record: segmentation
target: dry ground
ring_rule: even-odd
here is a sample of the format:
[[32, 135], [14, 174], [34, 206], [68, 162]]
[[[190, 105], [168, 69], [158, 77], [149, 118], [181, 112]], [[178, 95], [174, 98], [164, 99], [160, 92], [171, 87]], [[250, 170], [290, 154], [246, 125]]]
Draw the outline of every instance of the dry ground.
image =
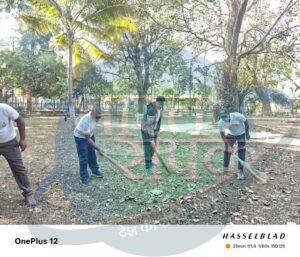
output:
[[[220, 184], [213, 185], [208, 188], [195, 191], [177, 199], [172, 199], [167, 203], [151, 208], [146, 211], [139, 211], [135, 214], [122, 215], [117, 218], [105, 219], [105, 223], [114, 224], [150, 223], [161, 224], [283, 224], [290, 222], [300, 224], [300, 193], [299, 189], [300, 179], [300, 148], [281, 145], [267, 145], [265, 153], [259, 157], [259, 161], [254, 165], [256, 169], [267, 173], [270, 181], [265, 185], [258, 184], [248, 175], [247, 181], [236, 181], [234, 171]], [[75, 180], [69, 180], [53, 179], [44, 194], [42, 194], [37, 208], [29, 209], [24, 205], [22, 195], [17, 187], [5, 160], [0, 156], [0, 224], [76, 224], [85, 223], [87, 219], [82, 219], [82, 210], [78, 212], [78, 208], [83, 208], [78, 200], [74, 201], [72, 190], [78, 191], [76, 196], [84, 197], [86, 190], [76, 189]], [[56, 138], [58, 122], [58, 118], [33, 118], [26, 120], [28, 149], [23, 153], [24, 161], [29, 170], [30, 179], [34, 189], [39, 188], [40, 184], [53, 170], [55, 166], [56, 140], [66, 145], [66, 142]], [[286, 136], [299, 139], [299, 120], [287, 119], [259, 119], [256, 123], [264, 129], [274, 132], [278, 131]], [[110, 183], [105, 183], [101, 190], [111, 187]], [[62, 170], [61, 176], [68, 175], [70, 171]], [[108, 199], [112, 202], [104, 202], [105, 206], [110, 205], [116, 199]], [[88, 223], [98, 223], [92, 220]], [[102, 212], [100, 207], [97, 212]], [[57, 155], [63, 155], [60, 151]], [[75, 175], [77, 171], [72, 171]], [[100, 202], [97, 206], [102, 206]]]

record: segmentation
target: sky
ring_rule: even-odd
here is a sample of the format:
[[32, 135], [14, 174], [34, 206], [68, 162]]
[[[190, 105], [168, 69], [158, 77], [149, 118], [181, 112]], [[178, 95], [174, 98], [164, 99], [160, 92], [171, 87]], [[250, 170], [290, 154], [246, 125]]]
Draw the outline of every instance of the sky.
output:
[[8, 44], [11, 42], [12, 42], [12, 38], [16, 37], [20, 37], [20, 35], [17, 31], [19, 27], [18, 21], [14, 18], [12, 14], [2, 13], [0, 13], [0, 46], [1, 48], [3, 43]]
[[1, 31], [0, 38], [6, 37], [6, 35], [10, 34], [14, 34], [14, 35], [18, 34], [16, 31], [19, 27], [18, 21], [16, 19], [13, 15], [14, 14], [4, 12], [0, 12], [0, 27]]

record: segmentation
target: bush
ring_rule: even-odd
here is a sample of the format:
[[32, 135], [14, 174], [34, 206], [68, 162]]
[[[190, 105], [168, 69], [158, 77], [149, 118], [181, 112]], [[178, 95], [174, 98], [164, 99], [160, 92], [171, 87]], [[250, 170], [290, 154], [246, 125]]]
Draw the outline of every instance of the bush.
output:
[[294, 109], [297, 111], [299, 108], [300, 110], [300, 99], [296, 99], [293, 104], [294, 105]]
[[277, 111], [274, 111], [272, 114], [273, 117], [291, 117], [291, 113], [287, 111], [281, 110]]
[[26, 109], [25, 110], [24, 106], [17, 106], [15, 107], [14, 107], [17, 112], [23, 117], [27, 117], [28, 115]]
[[212, 110], [214, 121], [218, 121], [219, 119], [219, 112], [222, 106], [220, 103], [215, 103], [212, 108]]
[[291, 99], [284, 93], [280, 91], [276, 90], [270, 90], [270, 97], [272, 101], [273, 102], [278, 105], [285, 107], [290, 107], [291, 103]]

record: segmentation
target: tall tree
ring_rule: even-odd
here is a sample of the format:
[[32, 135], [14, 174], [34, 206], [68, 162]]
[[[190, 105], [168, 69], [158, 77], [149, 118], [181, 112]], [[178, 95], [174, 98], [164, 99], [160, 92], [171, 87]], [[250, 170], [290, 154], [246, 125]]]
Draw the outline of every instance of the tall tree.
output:
[[135, 15], [136, 23], [138, 24], [137, 29], [134, 33], [129, 31], [122, 36], [122, 40], [115, 50], [115, 56], [105, 72], [123, 79], [124, 82], [130, 85], [136, 92], [138, 96], [138, 109], [139, 113], [143, 112], [145, 105], [145, 99], [149, 93], [150, 88], [152, 90], [157, 82], [161, 79], [171, 56], [174, 54], [174, 50], [179, 51], [178, 46], [180, 44], [172, 42], [172, 32], [155, 23], [149, 16], [149, 12], [160, 12], [159, 6], [149, 4], [149, 1], [141, 0], [131, 0], [135, 7]]
[[[222, 104], [229, 106], [234, 110], [239, 110], [243, 90], [238, 83], [238, 75], [241, 62], [247, 56], [272, 50], [273, 45], [281, 41], [281, 46], [295, 46], [300, 37], [296, 36], [300, 26], [296, 18], [299, 13], [299, 0], [290, 0], [280, 3], [272, 1], [252, 0], [205, 0], [201, 1], [180, 0], [176, 1], [166, 1], [161, 7], [167, 14], [168, 23], [169, 28], [189, 36], [196, 48], [208, 47], [218, 52], [223, 56], [222, 74], [222, 83], [220, 88]], [[159, 19], [155, 19], [158, 24], [162, 24]], [[281, 39], [285, 36], [285, 40]]]
[[[9, 97], [8, 93], [10, 93], [10, 97], [12, 95], [13, 89], [20, 86], [24, 73], [24, 68], [23, 63], [24, 65], [25, 59], [24, 57], [21, 53], [17, 52], [13, 52], [5, 50], [6, 51], [0, 51], [0, 102], [7, 102]], [[4, 91], [6, 92], [4, 95]]]
[[111, 90], [112, 86], [109, 82], [105, 80], [102, 73], [100, 68], [92, 64], [92, 62], [88, 60], [80, 64], [79, 68], [75, 74], [74, 81], [74, 96], [81, 99], [78, 107], [79, 111], [82, 107], [84, 110], [87, 105], [88, 97], [92, 96], [95, 100], [96, 99], [100, 104], [102, 96], [106, 95]]
[[23, 11], [19, 13], [19, 17], [31, 28], [41, 33], [51, 33], [53, 37], [53, 44], [61, 47], [66, 50], [67, 62], [68, 92], [69, 111], [70, 117], [75, 118], [75, 113], [73, 99], [73, 69], [76, 64], [80, 62], [81, 57], [85, 53], [89, 54], [96, 62], [103, 58], [105, 54], [98, 46], [97, 42], [108, 40], [114, 43], [123, 30], [134, 28], [131, 20], [127, 18], [128, 16], [129, 7], [124, 0], [109, 0], [111, 1], [87, 0], [83, 1], [77, 0], [27, 0], [28, 8], [23, 8]]

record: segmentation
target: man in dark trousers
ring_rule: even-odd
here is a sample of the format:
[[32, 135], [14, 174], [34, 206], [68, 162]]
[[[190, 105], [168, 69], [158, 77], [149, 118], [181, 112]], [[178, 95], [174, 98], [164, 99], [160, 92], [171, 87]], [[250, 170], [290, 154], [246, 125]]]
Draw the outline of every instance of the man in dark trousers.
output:
[[153, 160], [154, 151], [157, 145], [157, 139], [160, 129], [163, 107], [166, 98], [162, 96], [158, 96], [155, 102], [152, 102], [147, 105], [147, 108], [142, 118], [141, 125], [141, 130], [143, 142], [144, 152], [145, 158], [146, 174], [151, 177], [152, 174], [153, 165], [152, 158]]
[[[24, 120], [18, 112], [7, 104], [0, 103], [0, 156], [2, 155], [7, 161], [9, 165], [15, 179], [19, 187], [23, 192], [23, 196], [25, 197], [25, 201], [28, 206], [36, 206], [36, 200], [34, 199], [33, 192], [30, 186], [26, 168], [24, 167], [21, 155], [21, 151], [24, 151], [27, 147], [25, 139], [25, 124]], [[13, 122], [16, 122], [18, 129], [20, 138], [18, 142], [16, 137], [16, 133], [14, 129]]]
[[[238, 156], [240, 160], [245, 161], [246, 147], [246, 139], [248, 140], [250, 139], [249, 128], [249, 123], [244, 115], [237, 112], [230, 113], [226, 107], [222, 107], [219, 113], [220, 119], [218, 123], [220, 134], [225, 144], [223, 172], [227, 172], [233, 147], [236, 141], [238, 144]], [[237, 179], [241, 180], [245, 179], [245, 176], [242, 163], [238, 161], [238, 170]]]

